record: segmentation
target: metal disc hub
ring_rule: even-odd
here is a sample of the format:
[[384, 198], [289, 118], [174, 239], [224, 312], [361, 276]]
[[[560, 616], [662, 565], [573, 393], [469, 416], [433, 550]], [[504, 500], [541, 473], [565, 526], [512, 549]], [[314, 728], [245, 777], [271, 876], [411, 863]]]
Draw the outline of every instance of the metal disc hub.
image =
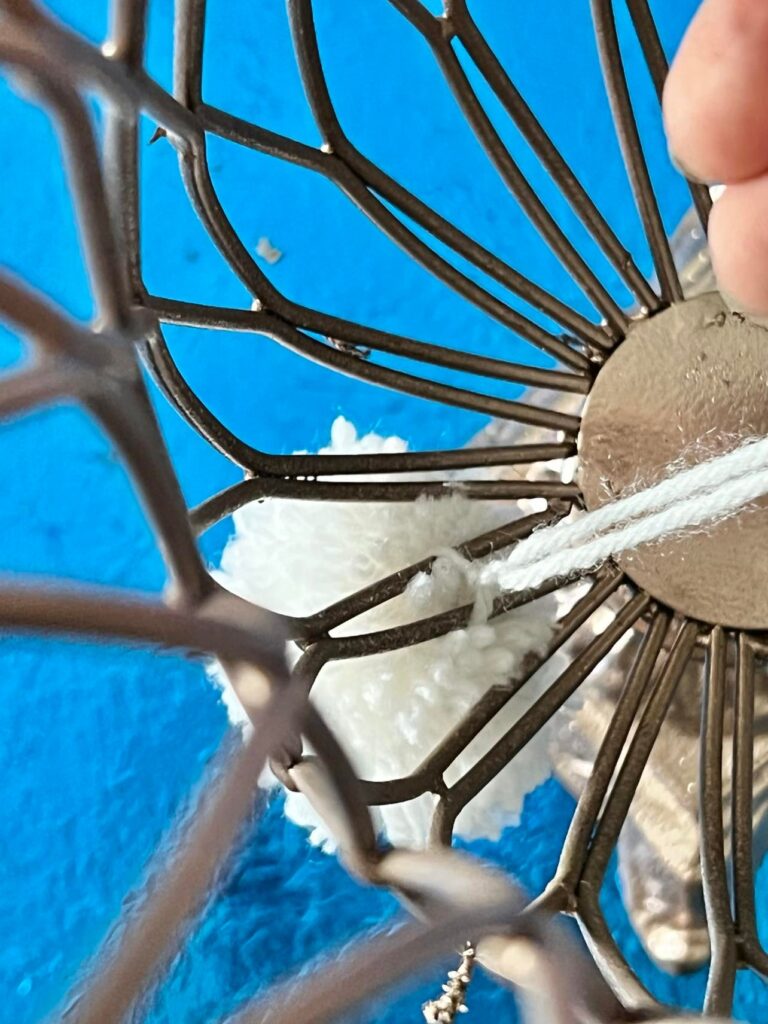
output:
[[[708, 293], [671, 307], [652, 317], [634, 322], [624, 343], [611, 355], [600, 372], [589, 395], [579, 439], [580, 483], [588, 509], [596, 508], [626, 490], [652, 484], [667, 474], [669, 465], [686, 466], [731, 449], [743, 439], [768, 434], [768, 331], [727, 308], [719, 294]], [[756, 506], [768, 507], [766, 498], [725, 521], [669, 540], [646, 545], [617, 559], [632, 581], [677, 612], [707, 622], [748, 629], [768, 629], [768, 516], [755, 514]]]

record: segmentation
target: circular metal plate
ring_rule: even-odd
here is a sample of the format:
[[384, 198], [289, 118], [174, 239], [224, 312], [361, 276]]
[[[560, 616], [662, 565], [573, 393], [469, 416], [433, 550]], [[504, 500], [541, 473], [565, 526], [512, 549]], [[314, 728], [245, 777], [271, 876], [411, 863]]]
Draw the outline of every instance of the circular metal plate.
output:
[[[727, 308], [718, 294], [710, 293], [676, 305], [633, 326], [625, 342], [605, 363], [589, 396], [579, 440], [580, 482], [588, 509], [595, 508], [628, 489], [650, 484], [661, 478], [670, 464], [688, 465], [733, 447], [742, 438], [768, 434], [768, 331]], [[763, 499], [747, 510], [706, 530], [649, 545], [618, 559], [633, 581], [679, 613], [707, 622], [742, 628], [768, 629], [768, 515], [755, 513], [755, 507], [768, 508], [768, 499]]]

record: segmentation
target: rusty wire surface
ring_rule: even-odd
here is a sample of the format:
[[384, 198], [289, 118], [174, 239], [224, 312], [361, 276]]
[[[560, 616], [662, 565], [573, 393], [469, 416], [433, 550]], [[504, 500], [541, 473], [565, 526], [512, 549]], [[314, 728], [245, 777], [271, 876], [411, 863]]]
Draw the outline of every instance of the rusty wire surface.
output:
[[[520, 942], [534, 951], [541, 990], [554, 969], [567, 1000], [547, 1012], [551, 1021], [660, 1019], [666, 1015], [630, 968], [610, 933], [599, 904], [600, 888], [643, 769], [683, 670], [703, 650], [701, 843], [703, 884], [712, 948], [705, 1011], [728, 1015], [738, 968], [768, 974], [768, 956], [757, 938], [752, 865], [752, 741], [756, 662], [767, 653], [761, 638], [675, 617], [610, 565], [597, 572], [580, 600], [560, 619], [548, 649], [503, 691], [490, 691], [409, 777], [380, 782], [357, 779], [329, 729], [307, 700], [313, 681], [328, 660], [361, 657], [422, 642], [467, 624], [469, 605], [383, 632], [335, 637], [333, 629], [399, 594], [428, 559], [304, 618], [277, 617], [223, 591], [210, 577], [196, 545], [198, 534], [254, 498], [397, 502], [452, 489], [476, 498], [545, 498], [547, 507], [462, 546], [468, 559], [504, 549], [581, 502], [578, 486], [546, 475], [444, 483], [430, 471], [538, 464], [575, 455], [580, 417], [528, 401], [509, 401], [376, 364], [376, 352], [577, 397], [586, 395], [604, 360], [624, 338], [630, 320], [554, 221], [499, 137], [456, 56], [463, 48], [648, 317], [683, 296], [647, 168], [619, 52], [612, 0], [592, 0], [592, 10], [610, 105], [635, 199], [652, 253], [658, 288], [647, 282], [551, 142], [472, 20], [465, 0], [445, 0], [445, 16], [436, 18], [417, 0], [388, 0], [427, 41], [468, 123], [510, 191], [594, 307], [593, 320], [575, 312], [447, 221], [365, 157], [345, 135], [328, 92], [309, 0], [288, 0], [295, 50], [307, 96], [325, 144], [317, 150], [206, 104], [201, 91], [206, 0], [177, 0], [173, 96], [146, 75], [143, 57], [147, 0], [114, 0], [109, 42], [100, 50], [83, 41], [28, 0], [1, 0], [0, 54], [5, 70], [51, 114], [60, 135], [98, 313], [95, 324], [82, 327], [6, 272], [0, 278], [0, 310], [4, 319], [36, 346], [33, 367], [0, 378], [1, 418], [66, 396], [81, 402], [118, 446], [163, 551], [169, 582], [163, 605], [133, 594], [4, 583], [0, 586], [0, 626], [115, 639], [218, 656], [254, 724], [253, 738], [227, 755], [193, 815], [179, 825], [179, 853], [158, 869], [163, 879], [100, 960], [66, 1019], [93, 1023], [120, 1019], [163, 971], [257, 796], [257, 777], [268, 757], [285, 784], [303, 791], [333, 828], [346, 866], [364, 880], [394, 889], [421, 919], [390, 937], [371, 940], [341, 964], [242, 1009], [236, 1021], [327, 1021], [444, 952], [486, 936], [484, 963], [513, 984]], [[556, 359], [556, 369], [532, 368], [387, 333], [297, 304], [275, 288], [240, 241], [216, 195], [205, 151], [210, 134], [299, 165], [326, 177], [407, 253], [488, 315]], [[542, 438], [530, 444], [402, 454], [281, 456], [257, 450], [227, 430], [185, 382], [163, 339], [165, 322], [260, 334], [326, 366], [377, 385], [536, 428]], [[556, 875], [534, 908], [526, 908], [507, 881], [448, 850], [456, 816], [544, 725], [624, 636], [634, 630], [638, 640], [636, 658], [567, 835]], [[175, 149], [190, 201], [210, 236], [255, 301], [252, 310], [205, 306], [149, 294], [143, 284], [139, 225], [138, 118], [152, 117]], [[141, 379], [141, 355], [168, 399], [202, 437], [244, 471], [245, 480], [191, 510], [186, 507]], [[565, 646], [609, 599], [616, 614], [603, 631], [588, 638], [553, 685], [471, 770], [448, 787], [445, 769], [550, 655]], [[384, 849], [375, 834], [368, 807], [409, 800], [424, 793], [437, 795], [432, 850], [420, 853]], [[736, 693], [732, 830], [733, 892], [729, 891], [722, 806], [723, 717], [732, 674]], [[545, 315], [555, 327], [547, 331], [458, 270], [417, 235], [408, 221]], [[626, 0], [659, 97], [667, 67], [647, 0]], [[558, 912], [576, 915], [603, 979], [588, 970], [545, 920]], [[83, 96], [94, 89], [105, 103], [106, 126], [100, 146]], [[501, 596], [496, 615], [573, 582], [559, 581], [532, 592]], [[288, 638], [305, 650], [290, 678], [283, 658]], [[710, 207], [707, 189], [691, 184], [692, 198], [704, 224]], [[389, 473], [390, 481], [335, 479]], [[299, 732], [315, 753], [303, 758]]]

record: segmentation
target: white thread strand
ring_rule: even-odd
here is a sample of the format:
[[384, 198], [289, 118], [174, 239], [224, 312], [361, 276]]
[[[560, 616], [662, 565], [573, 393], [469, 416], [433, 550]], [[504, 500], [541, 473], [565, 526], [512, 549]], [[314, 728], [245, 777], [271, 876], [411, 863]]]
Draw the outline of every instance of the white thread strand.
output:
[[549, 554], [556, 542], [558, 552], [579, 545], [591, 537], [636, 518], [665, 508], [682, 498], [705, 493], [715, 487], [723, 485], [731, 478], [768, 467], [768, 437], [757, 441], [747, 443], [725, 454], [672, 474], [655, 485], [604, 505], [577, 520], [564, 522], [538, 531], [516, 547], [513, 556], [515, 565], [532, 564]]
[[520, 543], [506, 556], [486, 564], [477, 575], [479, 584], [496, 584], [507, 590], [521, 591], [592, 568], [610, 557], [662, 538], [727, 517], [768, 492], [768, 437], [744, 444], [730, 452], [676, 473], [649, 488], [610, 503], [574, 521], [564, 521], [538, 531]]

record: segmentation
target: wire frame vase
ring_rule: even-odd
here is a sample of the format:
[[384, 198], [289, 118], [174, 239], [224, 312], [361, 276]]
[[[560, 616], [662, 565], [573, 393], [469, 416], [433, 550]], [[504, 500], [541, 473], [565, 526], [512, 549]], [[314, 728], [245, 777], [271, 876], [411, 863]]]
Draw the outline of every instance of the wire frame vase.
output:
[[[202, 91], [206, 0], [177, 0], [173, 93], [162, 90], [145, 69], [147, 0], [114, 0], [109, 40], [99, 50], [29, 0], [0, 1], [0, 57], [7, 72], [48, 111], [59, 133], [98, 316], [84, 327], [8, 272], [0, 276], [0, 313], [35, 346], [35, 365], [0, 378], [0, 414], [4, 419], [67, 395], [80, 403], [115, 443], [142, 500], [167, 567], [168, 585], [162, 604], [133, 593], [4, 582], [0, 586], [0, 624], [5, 629], [55, 632], [216, 656], [255, 727], [245, 741], [225, 751], [193, 815], [179, 823], [175, 852], [78, 991], [66, 1019], [84, 1024], [122, 1019], [169, 962], [254, 804], [259, 774], [268, 759], [285, 786], [305, 793], [336, 837], [343, 862], [359, 878], [395, 891], [417, 918], [392, 935], [362, 944], [342, 962], [246, 1005], [236, 1021], [331, 1021], [384, 987], [473, 938], [481, 962], [502, 980], [522, 987], [533, 1010], [549, 1021], [662, 1019], [669, 1015], [637, 977], [609, 930], [599, 899], [602, 881], [684, 673], [702, 678], [699, 829], [705, 922], [711, 948], [705, 1015], [729, 1016], [737, 971], [768, 972], [756, 925], [752, 860], [755, 687], [766, 649], [761, 625], [693, 614], [638, 581], [634, 567], [612, 562], [587, 575], [497, 597], [495, 615], [583, 583], [578, 599], [563, 607], [547, 647], [504, 691], [491, 690], [411, 775], [384, 781], [362, 780], [308, 696], [325, 664], [408, 647], [466, 626], [470, 605], [378, 632], [336, 635], [337, 627], [402, 593], [411, 579], [433, 563], [427, 558], [305, 617], [278, 616], [231, 595], [213, 580], [198, 549], [198, 536], [248, 502], [292, 498], [316, 501], [401, 502], [458, 491], [472, 499], [538, 502], [537, 509], [461, 546], [467, 560], [505, 551], [539, 527], [600, 501], [586, 489], [584, 405], [630, 337], [697, 301], [664, 227], [627, 86], [612, 0], [591, 0], [592, 14], [610, 110], [656, 273], [651, 281], [642, 273], [539, 122], [476, 24], [465, 0], [447, 0], [439, 15], [417, 0], [389, 0], [429, 47], [464, 117], [508, 190], [595, 311], [591, 317], [570, 307], [431, 208], [364, 155], [343, 129], [329, 89], [310, 0], [287, 0], [294, 46], [308, 102], [324, 144], [313, 148], [208, 104]], [[543, 368], [415, 340], [297, 303], [275, 286], [235, 231], [213, 185], [207, 149], [212, 136], [302, 167], [326, 178], [416, 262], [553, 363]], [[466, 449], [370, 455], [281, 455], [259, 450], [229, 430], [185, 380], [163, 336], [168, 323], [255, 334], [368, 384], [484, 415], [527, 431], [524, 441], [500, 444], [493, 433]], [[570, 824], [556, 873], [536, 906], [529, 906], [508, 879], [449, 849], [457, 815], [564, 706], [608, 657], [620, 650], [632, 652]], [[178, 155], [179, 170], [196, 216], [254, 302], [251, 309], [204, 305], [149, 293], [142, 274], [138, 124], [142, 114], [153, 119]], [[458, 56], [466, 55], [633, 298], [632, 310], [624, 309], [564, 232], [512, 157]], [[142, 360], [168, 400], [203, 439], [243, 472], [244, 480], [190, 509], [186, 506], [141, 376]], [[444, 770], [549, 657], [565, 650], [568, 664], [549, 688], [472, 769], [448, 786]], [[436, 795], [431, 847], [422, 853], [386, 848], [374, 832], [370, 807], [412, 800], [426, 792]], [[668, 66], [647, 0], [625, 1], [659, 100]], [[441, 382], [431, 374], [436, 368], [531, 389], [516, 401]], [[575, 916], [588, 942], [589, 960], [551, 922], [558, 913]], [[700, 248], [710, 206], [708, 190], [690, 182]], [[105, 103], [104, 131], [98, 134], [86, 98], [93, 91]], [[297, 667], [288, 672], [284, 646], [292, 639], [304, 650]], [[723, 771], [731, 780], [732, 812], [724, 817]], [[732, 730], [732, 771], [722, 752]], [[576, 460], [576, 473], [552, 471]], [[461, 469], [461, 480], [435, 478]]]

